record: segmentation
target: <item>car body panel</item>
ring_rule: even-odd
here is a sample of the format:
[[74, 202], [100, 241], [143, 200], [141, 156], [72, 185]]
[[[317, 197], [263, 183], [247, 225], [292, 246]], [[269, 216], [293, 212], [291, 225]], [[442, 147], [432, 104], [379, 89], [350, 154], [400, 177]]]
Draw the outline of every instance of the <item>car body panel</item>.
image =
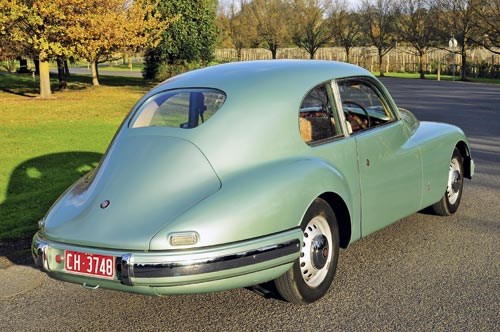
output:
[[360, 133], [356, 137], [359, 165], [359, 175], [361, 183], [362, 225], [362, 232], [364, 236], [385, 226], [407, 215], [409, 211], [415, 211], [419, 209], [422, 183], [421, 160], [419, 147], [411, 144], [407, 144], [407, 137], [401, 121], [392, 123]]
[[[279, 163], [272, 163], [261, 167], [248, 170], [243, 174], [235, 174], [232, 178], [224, 180], [222, 188], [217, 192], [176, 218], [174, 222], [169, 224], [154, 237], [151, 242], [151, 250], [172, 249], [171, 245], [166, 240], [170, 233], [186, 231], [196, 231], [200, 236], [199, 242], [192, 247], [203, 247], [215, 245], [219, 243], [239, 241], [249, 238], [257, 237], [278, 232], [284, 229], [298, 227], [307, 208], [315, 198], [323, 193], [335, 189], [335, 193], [345, 198], [349, 208], [353, 210], [351, 197], [353, 196], [346, 183], [346, 178], [341, 172], [319, 158], [298, 160], [285, 160]], [[282, 208], [285, 203], [288, 209]]]
[[[47, 238], [56, 241], [79, 244], [92, 247], [115, 248], [127, 248], [131, 250], [149, 250], [149, 241], [157, 232], [176, 216], [218, 190], [221, 185], [219, 180], [203, 154], [192, 144], [182, 139], [159, 135], [151, 135], [140, 129], [131, 133], [124, 134], [119, 137], [92, 179], [83, 178], [54, 205], [46, 218], [50, 221], [45, 224], [45, 233]], [[105, 201], [109, 201], [109, 206], [103, 209], [100, 204]]]
[[[421, 122], [411, 139], [418, 144], [422, 154], [422, 172], [423, 176], [422, 199], [420, 206], [421, 209], [426, 207], [436, 202], [442, 197], [446, 190], [447, 182], [447, 176], [449, 168], [449, 161], [453, 153], [454, 148], [461, 142], [465, 143], [468, 146], [467, 140], [464, 134], [459, 128], [447, 124], [431, 122]], [[470, 159], [464, 158], [466, 163], [472, 163]]]

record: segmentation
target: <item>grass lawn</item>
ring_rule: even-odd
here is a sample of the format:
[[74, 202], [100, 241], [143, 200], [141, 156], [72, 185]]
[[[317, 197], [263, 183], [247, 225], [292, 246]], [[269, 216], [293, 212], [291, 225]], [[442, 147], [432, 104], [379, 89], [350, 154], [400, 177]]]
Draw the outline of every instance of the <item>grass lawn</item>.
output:
[[[132, 106], [151, 87], [140, 78], [102, 77], [100, 87], [90, 86], [91, 77], [77, 76], [70, 77], [67, 91], [54, 93], [54, 98], [49, 100], [37, 99], [38, 83], [29, 75], [0, 74], [0, 164], [0, 240], [27, 237], [31, 236], [37, 229], [37, 220], [44, 216], [49, 207], [64, 190], [77, 179], [96, 166], [117, 128]], [[57, 87], [57, 82], [53, 80], [53, 87]]]
[[[419, 73], [406, 73], [390, 72], [385, 74], [386, 77], [408, 78], [413, 79], [419, 79]], [[500, 79], [488, 78], [481, 78], [468, 77], [469, 82], [483, 83], [500, 84]], [[457, 81], [461, 78], [458, 73], [454, 78], [452, 75], [441, 75], [440, 79], [444, 81], [453, 81], [453, 80]], [[425, 77], [430, 80], [437, 80], [437, 74], [426, 74]], [[379, 75], [379, 72], [372, 73], [377, 76]]]

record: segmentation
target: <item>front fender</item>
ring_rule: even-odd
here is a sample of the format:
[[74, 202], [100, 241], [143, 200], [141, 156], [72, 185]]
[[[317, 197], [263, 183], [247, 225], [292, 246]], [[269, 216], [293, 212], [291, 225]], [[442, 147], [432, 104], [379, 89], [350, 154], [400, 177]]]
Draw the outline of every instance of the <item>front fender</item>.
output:
[[449, 165], [453, 152], [454, 148], [464, 146], [467, 151], [464, 160], [465, 162], [466, 176], [472, 177], [473, 171], [473, 163], [470, 154], [466, 136], [461, 129], [455, 126], [447, 124], [428, 122], [422, 122], [412, 139], [418, 140], [422, 155], [423, 177], [423, 189], [421, 207], [424, 208], [440, 200], [445, 193], [448, 179]]
[[199, 241], [193, 247], [204, 247], [245, 240], [299, 227], [303, 216], [308, 207], [315, 198], [325, 192], [333, 192], [343, 198], [350, 211], [352, 207], [351, 192], [344, 177], [341, 172], [319, 158], [298, 160], [286, 160], [239, 172], [223, 180], [221, 189], [216, 193], [205, 199], [170, 222], [154, 236], [150, 244], [150, 250], [180, 249], [172, 246], [168, 242], [169, 233], [193, 231], [199, 234]]

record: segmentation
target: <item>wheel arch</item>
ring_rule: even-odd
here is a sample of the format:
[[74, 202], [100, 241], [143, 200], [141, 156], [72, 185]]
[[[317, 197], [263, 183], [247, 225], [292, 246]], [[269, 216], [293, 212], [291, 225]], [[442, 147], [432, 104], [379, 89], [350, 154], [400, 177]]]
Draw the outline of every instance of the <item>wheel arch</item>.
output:
[[459, 150], [459, 151], [463, 159], [464, 175], [465, 178], [471, 179], [472, 177], [471, 162], [471, 156], [469, 147], [466, 142], [462, 141], [458, 141], [455, 147]]
[[347, 248], [350, 242], [352, 230], [351, 223], [351, 217], [347, 206], [342, 197], [335, 193], [331, 192], [326, 192], [318, 196], [328, 203], [334, 212], [337, 219], [339, 230], [339, 235], [340, 241], [339, 246], [344, 249]]

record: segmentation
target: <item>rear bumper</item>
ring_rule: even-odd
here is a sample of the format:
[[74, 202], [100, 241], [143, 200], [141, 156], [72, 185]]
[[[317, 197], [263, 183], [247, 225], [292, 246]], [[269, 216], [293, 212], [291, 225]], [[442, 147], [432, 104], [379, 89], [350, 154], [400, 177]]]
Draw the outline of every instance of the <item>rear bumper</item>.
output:
[[[301, 232], [299, 228], [255, 239], [214, 247], [189, 250], [172, 250], [160, 252], [130, 252], [118, 250], [108, 250], [70, 245], [45, 239], [38, 233], [33, 237], [32, 252], [34, 261], [40, 269], [56, 279], [78, 283], [95, 288], [100, 287], [146, 294], [180, 294], [216, 291], [249, 286], [277, 278], [289, 269], [299, 254]], [[60, 263], [60, 257], [64, 257], [64, 250], [71, 250], [89, 253], [113, 256], [115, 260], [116, 275], [112, 280], [89, 276], [72, 274], [64, 270], [64, 263]], [[59, 264], [55, 259], [59, 255]]]

